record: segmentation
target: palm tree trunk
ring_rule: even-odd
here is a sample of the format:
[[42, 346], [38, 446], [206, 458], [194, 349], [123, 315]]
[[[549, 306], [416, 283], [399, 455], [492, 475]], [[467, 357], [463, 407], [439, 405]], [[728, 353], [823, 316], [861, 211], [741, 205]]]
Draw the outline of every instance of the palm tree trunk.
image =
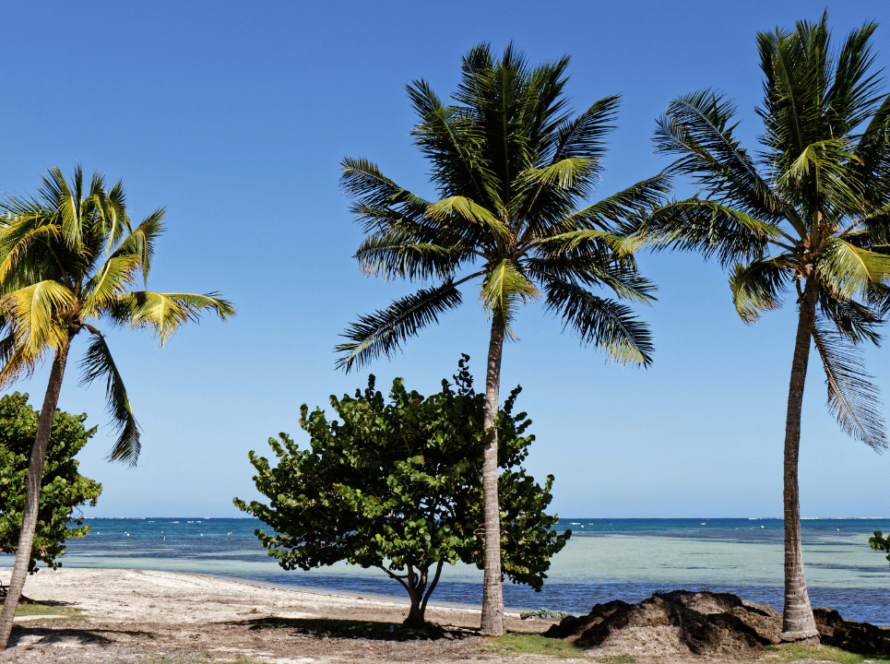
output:
[[45, 458], [47, 451], [52, 424], [58, 401], [71, 341], [70, 335], [56, 351], [52, 366], [47, 390], [39, 419], [37, 433], [29, 462], [25, 503], [22, 526], [12, 575], [0, 618], [0, 649], [6, 649], [11, 631], [15, 612], [22, 593], [28, 570], [36, 528]]
[[499, 636], [505, 633], [505, 628], [500, 549], [500, 518], [498, 494], [498, 438], [495, 426], [495, 420], [498, 410], [500, 373], [504, 334], [504, 328], [494, 319], [492, 324], [487, 368], [484, 425], [487, 436], [484, 453], [483, 476], [484, 530], [485, 535], [483, 597], [481, 620], [481, 634], [489, 636]]
[[818, 289], [811, 278], [807, 283], [801, 300], [798, 327], [791, 373], [788, 401], [784, 455], [784, 569], [785, 575], [783, 625], [782, 639], [786, 641], [813, 641], [818, 644], [819, 638], [808, 594], [804, 572], [801, 543], [798, 468], [802, 403]]

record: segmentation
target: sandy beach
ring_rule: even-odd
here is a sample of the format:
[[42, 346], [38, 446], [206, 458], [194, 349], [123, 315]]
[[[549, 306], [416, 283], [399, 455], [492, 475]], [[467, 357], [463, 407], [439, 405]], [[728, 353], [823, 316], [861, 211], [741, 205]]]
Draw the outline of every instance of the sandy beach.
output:
[[[196, 574], [134, 570], [65, 568], [55, 571], [43, 570], [27, 579], [24, 595], [34, 601], [79, 609], [87, 617], [76, 620], [41, 619], [16, 622], [10, 648], [0, 654], [0, 662], [33, 663], [59, 662], [124, 663], [151, 659], [232, 661], [244, 658], [268, 664], [323, 664], [337, 662], [367, 662], [500, 661], [503, 656], [490, 650], [474, 630], [478, 625], [478, 611], [462, 608], [430, 605], [426, 618], [446, 628], [442, 638], [431, 639], [421, 634], [405, 635], [383, 629], [381, 635], [364, 636], [361, 631], [347, 636], [307, 621], [314, 619], [369, 621], [398, 625], [407, 615], [407, 602], [345, 596], [268, 587]], [[508, 613], [509, 629], [543, 631], [555, 620], [520, 621], [518, 613]], [[8, 583], [11, 569], [0, 569], [0, 582]]]

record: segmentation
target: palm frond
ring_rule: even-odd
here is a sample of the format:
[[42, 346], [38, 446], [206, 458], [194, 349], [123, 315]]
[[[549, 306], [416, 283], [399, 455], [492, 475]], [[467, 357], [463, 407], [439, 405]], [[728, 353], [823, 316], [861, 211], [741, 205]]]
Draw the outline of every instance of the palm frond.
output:
[[508, 334], [511, 338], [515, 338], [510, 328], [510, 324], [514, 316], [518, 303], [539, 297], [539, 291], [528, 277], [524, 275], [521, 268], [511, 259], [504, 258], [486, 270], [480, 294], [480, 298], [489, 313], [494, 319], [496, 324]]
[[104, 338], [100, 333], [94, 332], [87, 350], [82, 361], [82, 384], [89, 384], [99, 378], [106, 378], [106, 391], [107, 407], [112, 423], [117, 430], [118, 436], [109, 455], [110, 460], [125, 462], [132, 466], [136, 464], [141, 450], [140, 429], [136, 421], [125, 386]]
[[506, 225], [493, 213], [470, 199], [462, 196], [454, 196], [433, 203], [427, 208], [426, 216], [436, 221], [446, 221], [456, 216], [467, 221], [484, 226], [491, 230], [492, 235], [504, 237], [509, 236], [510, 232]]
[[115, 322], [135, 328], [151, 328], [162, 345], [183, 324], [190, 321], [198, 322], [203, 311], [208, 310], [215, 311], [223, 322], [236, 313], [231, 303], [218, 297], [218, 293], [203, 294], [175, 293], [160, 293], [145, 291], [138, 291], [120, 295], [105, 309]]
[[770, 242], [779, 239], [782, 233], [777, 226], [760, 220], [732, 207], [714, 201], [695, 198], [670, 202], [653, 210], [649, 216], [641, 222], [636, 232], [644, 243], [654, 249], [670, 248], [700, 252], [706, 259], [715, 255], [724, 266], [737, 262], [749, 262], [763, 256]]
[[85, 286], [82, 310], [84, 317], [98, 316], [102, 309], [111, 303], [122, 293], [124, 289], [132, 284], [134, 280], [134, 272], [144, 264], [142, 257], [137, 252], [110, 256], [101, 267], [90, 279]]
[[358, 199], [360, 205], [372, 211], [386, 211], [389, 216], [371, 216], [365, 219], [364, 229], [368, 231], [377, 229], [394, 230], [386, 223], [388, 219], [406, 219], [417, 223], [422, 222], [429, 202], [400, 187], [382, 173], [376, 165], [364, 159], [347, 159], [343, 160], [340, 181], [341, 186], [346, 193]]
[[[823, 318], [832, 322], [837, 332], [843, 335], [855, 345], [867, 340], [877, 346], [881, 344], [878, 329], [884, 322], [883, 316], [890, 310], [890, 289], [883, 285], [872, 283], [869, 289], [870, 294], [866, 299], [870, 306], [858, 303], [854, 300], [840, 299], [835, 297], [826, 289], [820, 289], [818, 302], [820, 312]], [[872, 306], [878, 306], [877, 310]]]
[[733, 200], [746, 214], [764, 217], [772, 221], [778, 220], [784, 206], [758, 171], [752, 159], [734, 136], [736, 106], [729, 100], [709, 89], [678, 97], [669, 104], [666, 114], [659, 120], [655, 138], [657, 153], [674, 154], [680, 158], [670, 167], [672, 171], [693, 176], [698, 186], [719, 199]]
[[360, 367], [380, 357], [388, 357], [395, 353], [407, 338], [414, 336], [423, 328], [438, 321], [439, 315], [460, 305], [462, 296], [450, 279], [438, 287], [425, 289], [395, 301], [385, 309], [371, 314], [360, 316], [358, 322], [351, 324], [343, 335], [349, 342], [336, 346], [335, 352], [342, 354], [335, 366], [343, 369], [348, 373], [354, 366]]
[[155, 251], [155, 241], [164, 231], [163, 217], [166, 209], [160, 208], [144, 219], [118, 247], [113, 256], [133, 255], [138, 257], [141, 264], [143, 276], [143, 282], [147, 283], [152, 264]]
[[545, 286], [547, 309], [559, 313], [564, 323], [564, 328], [570, 328], [577, 332], [583, 344], [592, 344], [604, 349], [609, 360], [622, 364], [636, 364], [647, 367], [651, 364], [653, 349], [650, 332], [644, 324], [634, 317], [631, 308], [611, 300], [597, 297], [582, 287], [559, 279], [549, 279]]
[[14, 334], [11, 334], [0, 340], [0, 362], [2, 366], [0, 370], [0, 389], [6, 389], [21, 378], [29, 378], [35, 370], [39, 357], [34, 357], [29, 354], [24, 346], [17, 344]]
[[385, 279], [400, 278], [412, 280], [434, 277], [445, 279], [453, 277], [456, 269], [462, 260], [468, 257], [468, 253], [461, 247], [450, 248], [431, 243], [412, 242], [413, 238], [401, 232], [382, 232], [369, 235], [361, 244], [355, 255], [363, 272], [370, 276], [381, 276]]
[[827, 237], [823, 243], [821, 252], [816, 265], [820, 279], [840, 299], [848, 299], [856, 295], [866, 296], [870, 282], [879, 283], [890, 277], [890, 256], [873, 252], [857, 247], [846, 241], [836, 237]]
[[781, 298], [794, 271], [789, 265], [789, 257], [784, 255], [762, 260], [755, 260], [746, 265], [739, 263], [735, 265], [730, 280], [730, 286], [733, 296], [733, 302], [739, 315], [746, 323], [750, 324], [758, 320], [762, 311], [774, 310], [781, 307]]
[[649, 304], [656, 299], [653, 294], [655, 287], [653, 283], [641, 276], [635, 262], [630, 256], [620, 254], [616, 257], [588, 252], [580, 255], [558, 256], [529, 259], [526, 264], [529, 273], [544, 280], [555, 278], [569, 283], [610, 288], [620, 298], [634, 301], [643, 304]]
[[16, 338], [16, 343], [24, 348], [26, 353], [33, 357], [41, 357], [47, 349], [58, 347], [67, 335], [67, 328], [63, 318], [64, 314], [72, 310], [76, 300], [74, 294], [64, 286], [54, 281], [42, 281], [0, 297], [0, 310]]
[[846, 434], [878, 451], [886, 450], [887, 444], [881, 406], [877, 387], [870, 382], [871, 376], [865, 373], [863, 362], [857, 349], [839, 333], [817, 324], [811, 332], [825, 370], [828, 393], [828, 408]]

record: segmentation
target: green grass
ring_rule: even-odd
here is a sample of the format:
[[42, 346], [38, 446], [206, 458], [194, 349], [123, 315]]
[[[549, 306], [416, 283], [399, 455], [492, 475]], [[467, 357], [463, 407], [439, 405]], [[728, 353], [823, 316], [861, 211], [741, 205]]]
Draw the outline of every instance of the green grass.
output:
[[760, 657], [761, 661], [791, 661], [805, 659], [820, 661], [836, 662], [840, 664], [858, 664], [867, 661], [890, 662], [890, 657], [875, 655], [862, 655], [848, 652], [828, 646], [815, 647], [791, 644], [786, 645], [770, 646], [767, 653]]
[[[582, 658], [581, 650], [568, 642], [558, 639], [549, 638], [537, 633], [510, 632], [505, 635], [491, 639], [486, 645], [491, 650], [496, 650], [505, 654], [521, 655], [528, 654], [539, 654], [550, 655], [562, 658]], [[621, 664], [616, 659], [613, 664]]]
[[[72, 607], [62, 606], [52, 606], [29, 600], [23, 600], [18, 603], [15, 616], [59, 615], [64, 616], [66, 620], [83, 620], [85, 617], [80, 610]], [[3, 600], [0, 600], [0, 608], [3, 604]]]

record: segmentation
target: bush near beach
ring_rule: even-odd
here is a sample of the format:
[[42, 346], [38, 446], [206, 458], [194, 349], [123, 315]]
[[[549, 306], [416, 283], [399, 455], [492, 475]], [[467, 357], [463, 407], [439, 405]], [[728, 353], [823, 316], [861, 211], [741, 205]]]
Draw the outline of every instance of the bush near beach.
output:
[[[53, 569], [62, 565], [58, 559], [65, 551], [65, 542], [70, 539], [83, 537], [89, 530], [74, 513], [83, 504], [94, 506], [102, 490], [102, 485], [77, 473], [79, 464], [74, 457], [96, 432], [97, 428], [85, 429], [86, 414], [72, 415], [57, 409], [53, 420], [43, 477], [37, 526], [29, 569], [33, 574], [38, 561]], [[28, 405], [28, 394], [14, 393], [0, 398], [0, 506], [0, 553], [16, 553], [23, 516], [29, 459], [38, 424], [39, 413]]]
[[[256, 469], [255, 484], [271, 503], [234, 501], [237, 506], [274, 528], [275, 535], [256, 530], [261, 542], [285, 569], [308, 569], [341, 561], [380, 569], [404, 586], [412, 603], [406, 624], [423, 624], [426, 605], [440, 577], [444, 564], [462, 562], [483, 568], [483, 506], [481, 470], [484, 447], [484, 394], [474, 393], [465, 355], [455, 379], [457, 391], [443, 379], [441, 392], [427, 398], [406, 389], [401, 378], [395, 379], [387, 403], [371, 376], [364, 394], [357, 390], [355, 398], [330, 399], [339, 420], [328, 420], [321, 408], [309, 413], [307, 405], [302, 405], [300, 426], [311, 435], [310, 449], [301, 451], [286, 433], [268, 441], [278, 458], [277, 468], [251, 451], [249, 458]], [[511, 580], [541, 590], [552, 556], [562, 549], [572, 532], [557, 535], [552, 528], [559, 520], [543, 512], [551, 501], [552, 476], [548, 476], [542, 488], [521, 466], [535, 437], [523, 435], [531, 423], [525, 413], [511, 414], [520, 390], [515, 388], [496, 418], [499, 452], [503, 573]]]

